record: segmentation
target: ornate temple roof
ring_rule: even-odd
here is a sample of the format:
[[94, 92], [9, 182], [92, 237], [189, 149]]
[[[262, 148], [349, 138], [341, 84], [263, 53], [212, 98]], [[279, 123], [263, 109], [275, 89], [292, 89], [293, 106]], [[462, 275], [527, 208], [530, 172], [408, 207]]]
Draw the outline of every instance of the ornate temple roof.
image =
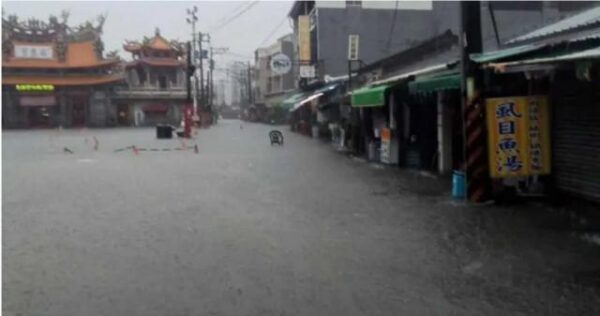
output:
[[152, 38], [144, 37], [143, 42], [135, 41], [126, 41], [122, 48], [127, 51], [133, 53], [139, 52], [143, 50], [166, 51], [171, 51], [175, 52], [179, 56], [184, 53], [183, 44], [175, 40], [169, 41], [160, 35], [160, 31], [158, 28], [155, 30], [155, 34]]
[[[104, 45], [101, 39], [102, 30], [106, 17], [101, 15], [97, 19], [96, 25], [89, 21], [75, 27], [67, 26], [68, 13], [63, 12], [61, 21], [52, 15], [47, 22], [35, 19], [29, 19], [21, 22], [14, 14], [2, 19], [2, 35], [3, 45], [2, 68], [37, 68], [60, 69], [84, 68], [104, 66], [118, 63], [118, 58], [105, 59], [103, 55]], [[27, 54], [30, 49], [32, 54]]]

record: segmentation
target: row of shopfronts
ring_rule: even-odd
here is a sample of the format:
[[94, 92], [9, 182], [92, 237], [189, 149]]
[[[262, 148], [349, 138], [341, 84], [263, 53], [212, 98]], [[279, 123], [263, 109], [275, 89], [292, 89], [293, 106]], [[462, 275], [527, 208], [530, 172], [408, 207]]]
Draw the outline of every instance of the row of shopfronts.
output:
[[[482, 117], [476, 118], [476, 130], [484, 136], [485, 178], [493, 197], [507, 190], [523, 195], [548, 195], [573, 196], [600, 203], [600, 48], [600, 30], [586, 26], [579, 32], [580, 24], [564, 21], [559, 31], [549, 31], [538, 41], [517, 42], [501, 50], [470, 55], [471, 62], [481, 71], [478, 100]], [[293, 93], [282, 103], [292, 130], [305, 135], [330, 140], [334, 146], [363, 156], [372, 161], [444, 174], [463, 173], [472, 157], [466, 146], [476, 135], [464, 126], [468, 114], [464, 110], [462, 88], [468, 82], [461, 73], [455, 46], [428, 56], [402, 60], [398, 69], [407, 69], [369, 81], [369, 74], [353, 77], [351, 86], [347, 79], [336, 82], [324, 82], [311, 90]], [[552, 41], [555, 34], [562, 35], [560, 40]], [[564, 38], [565, 30], [573, 35]]]

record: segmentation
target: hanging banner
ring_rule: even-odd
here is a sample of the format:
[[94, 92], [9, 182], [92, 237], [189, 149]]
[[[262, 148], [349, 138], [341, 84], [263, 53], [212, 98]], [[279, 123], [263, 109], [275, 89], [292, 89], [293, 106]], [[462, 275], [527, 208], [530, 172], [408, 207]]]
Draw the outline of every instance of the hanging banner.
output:
[[548, 101], [546, 96], [533, 96], [529, 97], [514, 97], [486, 99], [486, 107], [490, 177], [495, 178], [513, 177], [546, 174], [550, 173], [550, 134]]
[[311, 52], [310, 29], [310, 23], [308, 15], [302, 15], [298, 17], [298, 34], [299, 56], [299, 60], [302, 62], [311, 62]]

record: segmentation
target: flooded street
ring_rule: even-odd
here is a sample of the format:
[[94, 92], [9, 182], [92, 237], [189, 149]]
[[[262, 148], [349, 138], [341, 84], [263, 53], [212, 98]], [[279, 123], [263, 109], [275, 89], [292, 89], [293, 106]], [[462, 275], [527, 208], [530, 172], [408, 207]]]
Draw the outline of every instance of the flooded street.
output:
[[[3, 131], [3, 185], [4, 315], [446, 315], [591, 315], [600, 313], [600, 247], [556, 226], [563, 219], [543, 206], [498, 207], [465, 205], [451, 200], [447, 181], [410, 171], [376, 166], [335, 152], [327, 144], [292, 133], [284, 126], [285, 146], [270, 146], [267, 135], [273, 127], [227, 119], [184, 142], [186, 147], [198, 145], [198, 151], [173, 149], [184, 145], [179, 139], [157, 140], [153, 129]], [[130, 149], [114, 152], [131, 145], [141, 149], [137, 154]], [[95, 136], [99, 143], [97, 152], [93, 150]], [[64, 153], [65, 146], [74, 153]]]

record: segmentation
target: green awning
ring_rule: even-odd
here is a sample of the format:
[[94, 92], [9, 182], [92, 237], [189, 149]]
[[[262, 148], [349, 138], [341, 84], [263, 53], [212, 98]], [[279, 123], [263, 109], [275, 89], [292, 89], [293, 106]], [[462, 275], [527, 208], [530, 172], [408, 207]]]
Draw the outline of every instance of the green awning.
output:
[[351, 93], [351, 103], [352, 107], [374, 107], [383, 106], [385, 103], [385, 93], [389, 87], [389, 85], [380, 85], [378, 86], [368, 87], [364, 87], [356, 90]]
[[433, 92], [447, 90], [460, 89], [461, 85], [461, 77], [459, 73], [447, 73], [445, 74], [436, 74], [428, 76], [419, 77], [414, 81], [408, 84], [410, 94], [411, 93], [416, 93]]
[[282, 108], [283, 109], [288, 110], [292, 108], [295, 104], [299, 102], [305, 97], [306, 93], [296, 93], [283, 100], [281, 103], [277, 104], [277, 106]]

